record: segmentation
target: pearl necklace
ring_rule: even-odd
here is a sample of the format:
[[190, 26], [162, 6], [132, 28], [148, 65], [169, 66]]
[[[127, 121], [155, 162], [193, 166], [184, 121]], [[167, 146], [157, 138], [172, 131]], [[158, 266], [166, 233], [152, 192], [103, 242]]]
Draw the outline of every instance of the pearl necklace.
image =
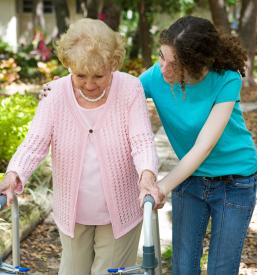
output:
[[81, 97], [85, 99], [87, 101], [92, 102], [96, 102], [100, 100], [105, 96], [106, 90], [103, 90], [102, 94], [98, 97], [96, 98], [92, 98], [85, 96], [81, 90], [79, 88], [78, 90], [79, 92]]

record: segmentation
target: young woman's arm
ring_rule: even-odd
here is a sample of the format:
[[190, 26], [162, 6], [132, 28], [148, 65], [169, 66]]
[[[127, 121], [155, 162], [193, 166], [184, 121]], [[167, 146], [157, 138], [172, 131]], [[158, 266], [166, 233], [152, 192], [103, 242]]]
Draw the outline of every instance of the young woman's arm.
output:
[[160, 188], [164, 195], [166, 195], [178, 185], [184, 181], [187, 178], [193, 174], [195, 170], [199, 167], [208, 156], [218, 141], [222, 134], [229, 120], [235, 104], [235, 102], [226, 102], [222, 103], [219, 103], [214, 106], [208, 118], [198, 136], [196, 141], [194, 145], [188, 153], [180, 160], [178, 164], [166, 177], [162, 179], [159, 183]]

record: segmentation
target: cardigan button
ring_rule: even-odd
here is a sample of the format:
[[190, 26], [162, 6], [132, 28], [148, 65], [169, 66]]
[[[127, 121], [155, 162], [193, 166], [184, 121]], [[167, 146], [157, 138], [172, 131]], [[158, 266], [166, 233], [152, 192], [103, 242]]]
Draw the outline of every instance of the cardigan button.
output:
[[90, 128], [89, 133], [93, 133], [93, 129], [91, 129]]

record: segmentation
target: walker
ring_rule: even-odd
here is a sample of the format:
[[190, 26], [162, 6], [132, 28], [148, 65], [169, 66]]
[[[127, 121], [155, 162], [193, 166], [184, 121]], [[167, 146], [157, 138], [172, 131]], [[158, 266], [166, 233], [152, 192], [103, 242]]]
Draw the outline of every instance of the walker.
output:
[[[21, 274], [31, 275], [33, 274], [29, 273], [30, 269], [29, 268], [21, 267], [20, 264], [20, 248], [19, 227], [19, 209], [17, 197], [14, 194], [14, 198], [12, 206], [12, 251], [13, 265], [8, 264], [3, 262], [1, 258], [0, 259], [0, 275]], [[0, 210], [6, 205], [7, 201], [6, 196], [2, 195], [0, 195]]]
[[154, 199], [151, 195], [147, 195], [144, 199], [144, 213], [143, 230], [144, 234], [143, 255], [143, 261], [141, 265], [128, 267], [113, 268], [109, 268], [106, 275], [112, 275], [116, 274], [120, 275], [125, 274], [142, 275], [140, 274], [147, 275], [162, 275], [161, 266], [161, 258], [160, 243], [158, 221], [158, 216], [157, 211], [152, 210], [155, 203]]
[[[155, 202], [151, 195], [147, 195], [144, 199], [144, 217], [143, 228], [144, 234], [143, 257], [143, 261], [141, 265], [129, 267], [110, 268], [106, 271], [109, 273], [103, 275], [126, 274], [141, 275], [139, 274], [147, 275], [162, 275], [161, 266], [161, 260], [160, 243], [158, 221], [158, 215], [156, 210], [156, 212], [152, 210]], [[19, 209], [17, 197], [14, 194], [14, 198], [12, 206], [12, 247], [13, 265], [7, 264], [3, 262], [0, 257], [0, 275], [19, 274], [34, 275], [29, 272], [30, 268], [25, 268], [20, 266], [20, 249], [19, 226]], [[0, 211], [6, 204], [6, 196], [0, 194]]]

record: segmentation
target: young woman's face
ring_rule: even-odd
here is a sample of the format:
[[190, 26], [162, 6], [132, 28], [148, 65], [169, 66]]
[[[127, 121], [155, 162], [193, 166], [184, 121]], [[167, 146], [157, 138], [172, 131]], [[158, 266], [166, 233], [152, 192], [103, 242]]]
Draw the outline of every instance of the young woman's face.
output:
[[97, 97], [102, 93], [105, 88], [106, 90], [111, 80], [112, 71], [109, 69], [106, 70], [103, 70], [98, 73], [92, 74], [86, 74], [82, 72], [73, 72], [72, 75], [73, 83], [75, 87], [76, 88], [82, 90], [83, 93], [88, 96], [93, 98]]
[[165, 81], [171, 84], [180, 80], [178, 76], [179, 72], [178, 67], [178, 63], [175, 56], [175, 50], [171, 47], [167, 45], [161, 45], [160, 49], [159, 56], [161, 71], [163, 75]]

